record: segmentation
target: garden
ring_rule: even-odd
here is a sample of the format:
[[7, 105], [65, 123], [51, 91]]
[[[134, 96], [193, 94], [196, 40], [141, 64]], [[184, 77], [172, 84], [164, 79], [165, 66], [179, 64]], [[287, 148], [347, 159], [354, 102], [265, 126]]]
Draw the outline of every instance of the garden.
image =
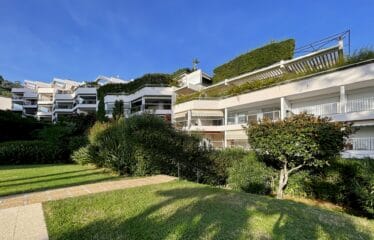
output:
[[[250, 238], [311, 239], [320, 238], [373, 239], [374, 195], [374, 161], [367, 159], [341, 159], [339, 155], [351, 130], [349, 125], [331, 122], [327, 119], [301, 114], [276, 122], [266, 120], [248, 125], [247, 130], [250, 145], [256, 150], [230, 149], [216, 150], [201, 143], [199, 136], [177, 131], [171, 124], [156, 116], [148, 114], [132, 116], [126, 119], [120, 117], [110, 121], [96, 121], [94, 116], [71, 116], [53, 125], [19, 117], [9, 112], [0, 112], [1, 131], [8, 134], [1, 135], [0, 146], [0, 195], [5, 196], [12, 194], [44, 190], [95, 182], [121, 179], [126, 177], [164, 174], [179, 177], [179, 181], [102, 193], [43, 203], [50, 239], [118, 239], [124, 238], [137, 239], [246, 239]], [[10, 134], [8, 129], [10, 123], [14, 129], [23, 129]], [[319, 208], [321, 202], [330, 203]], [[309, 200], [300, 203], [300, 199]]]

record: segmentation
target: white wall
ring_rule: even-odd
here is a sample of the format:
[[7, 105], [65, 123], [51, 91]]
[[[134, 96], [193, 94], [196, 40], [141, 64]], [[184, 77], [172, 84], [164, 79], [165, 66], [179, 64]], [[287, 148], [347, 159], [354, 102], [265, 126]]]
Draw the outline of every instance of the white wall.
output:
[[11, 110], [12, 108], [12, 99], [7, 97], [0, 96], [0, 110]]

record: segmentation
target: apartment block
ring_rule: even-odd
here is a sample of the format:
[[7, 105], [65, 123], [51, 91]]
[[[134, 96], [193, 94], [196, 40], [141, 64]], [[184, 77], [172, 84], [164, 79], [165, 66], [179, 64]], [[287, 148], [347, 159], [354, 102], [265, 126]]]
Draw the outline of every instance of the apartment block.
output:
[[[340, 41], [337, 45], [317, 51], [289, 60], [280, 62], [264, 68], [225, 80], [217, 84], [202, 88], [206, 90], [212, 88], [218, 89], [231, 85], [240, 85], [247, 82], [280, 76], [289, 73], [296, 73], [303, 77], [296, 77], [262, 89], [250, 91], [234, 96], [226, 96], [218, 98], [207, 98], [201, 97], [177, 104], [173, 108], [173, 121], [178, 129], [200, 135], [215, 148], [236, 147], [250, 148], [245, 128], [251, 121], [257, 121], [266, 117], [272, 120], [283, 119], [294, 114], [305, 112], [324, 117], [329, 117], [334, 121], [351, 122], [356, 131], [350, 138], [344, 153], [344, 157], [374, 157], [374, 59], [355, 64], [342, 66], [337, 65], [342, 53], [342, 45]], [[191, 93], [197, 90], [186, 85]], [[306, 74], [318, 70], [315, 74]]]

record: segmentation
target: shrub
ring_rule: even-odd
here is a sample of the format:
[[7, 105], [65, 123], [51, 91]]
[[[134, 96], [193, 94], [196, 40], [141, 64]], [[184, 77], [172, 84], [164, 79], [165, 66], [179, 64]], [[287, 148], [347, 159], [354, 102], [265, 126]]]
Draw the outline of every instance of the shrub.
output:
[[77, 150], [74, 151], [71, 157], [73, 161], [79, 164], [84, 165], [93, 162], [92, 158], [91, 160], [90, 148], [87, 146], [83, 147], [82, 147]]
[[350, 56], [346, 59], [346, 64], [351, 64], [356, 63], [367, 60], [374, 59], [374, 49], [372, 48], [363, 48], [356, 51]]
[[[89, 142], [88, 149], [81, 151], [85, 151], [90, 155], [89, 160], [98, 166], [102, 166], [110, 168], [121, 174], [132, 175], [144, 175], [158, 173], [176, 174], [177, 168], [177, 163], [181, 163], [181, 172], [192, 172], [190, 170], [199, 168], [203, 169], [206, 164], [202, 164], [202, 155], [199, 146], [199, 140], [184, 133], [178, 132], [168, 123], [157, 116], [153, 115], [143, 114], [145, 115], [133, 116], [127, 119], [120, 119], [111, 123], [97, 123], [89, 130]], [[78, 157], [81, 154], [77, 153]]]
[[264, 120], [259, 123], [255, 122], [249, 123], [247, 130], [248, 140], [252, 148], [256, 149], [256, 153], [278, 170], [279, 174], [279, 181], [277, 191], [277, 198], [283, 198], [283, 192], [287, 185], [289, 175], [294, 172], [304, 167], [319, 169], [329, 164], [329, 161], [337, 157], [343, 149], [346, 139], [351, 132], [350, 126], [339, 122], [331, 122], [329, 118], [314, 117], [313, 115], [303, 114], [294, 115], [283, 120], [274, 122], [269, 119]]
[[45, 141], [39, 141], [36, 140], [32, 141], [22, 141], [6, 142], [0, 143], [0, 164], [4, 165], [7, 164], [35, 164], [50, 163], [54, 163], [63, 162], [63, 159], [60, 159], [58, 155], [58, 150], [56, 146]]
[[260, 194], [267, 194], [271, 193], [272, 189], [273, 181], [273, 177], [274, 173], [272, 169], [268, 167], [262, 162], [257, 159], [255, 154], [253, 152], [241, 159], [233, 162], [233, 166], [229, 170], [229, 175], [228, 182], [229, 186], [236, 190], [239, 190], [251, 193]]
[[314, 196], [313, 192], [312, 183], [312, 178], [309, 171], [304, 170], [304, 171], [295, 172], [294, 174], [290, 175], [287, 187], [285, 191], [285, 194], [294, 196], [307, 197], [312, 197]]
[[264, 67], [265, 67], [280, 61], [281, 60], [287, 60], [292, 58], [294, 53], [295, 44], [295, 40], [289, 39], [284, 41], [280, 42], [271, 43], [262, 47], [241, 55], [230, 61], [218, 67], [213, 70], [214, 74], [213, 81], [215, 83], [248, 72]]
[[240, 148], [229, 148], [217, 151], [213, 151], [209, 154], [209, 158], [211, 162], [213, 176], [210, 176], [209, 183], [215, 185], [224, 185], [227, 183], [227, 179], [229, 175], [228, 169], [232, 166], [234, 162], [241, 160], [248, 154], [248, 152]]
[[0, 110], [0, 142], [14, 141], [21, 140], [33, 140], [36, 138], [35, 131], [45, 127], [50, 125], [46, 123], [40, 122], [33, 118], [24, 118], [19, 114], [15, 113], [11, 111], [6, 111]]

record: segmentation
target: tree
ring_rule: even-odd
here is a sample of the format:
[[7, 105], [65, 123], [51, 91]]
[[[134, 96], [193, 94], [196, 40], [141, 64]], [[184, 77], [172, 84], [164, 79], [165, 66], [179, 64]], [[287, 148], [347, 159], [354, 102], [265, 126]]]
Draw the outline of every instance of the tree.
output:
[[289, 175], [303, 167], [319, 168], [329, 164], [330, 161], [336, 158], [344, 147], [346, 139], [351, 132], [351, 127], [347, 124], [336, 122], [331, 122], [332, 119], [317, 117], [303, 113], [278, 121], [274, 122], [268, 119], [258, 122], [253, 122], [248, 125], [247, 132], [250, 145], [263, 160], [274, 167], [279, 170], [279, 183], [277, 191], [277, 198], [283, 198], [283, 192], [287, 185]]
[[124, 116], [124, 104], [123, 100], [116, 100], [114, 104], [113, 113], [113, 115], [112, 113], [114, 119], [119, 119], [119, 118]]

